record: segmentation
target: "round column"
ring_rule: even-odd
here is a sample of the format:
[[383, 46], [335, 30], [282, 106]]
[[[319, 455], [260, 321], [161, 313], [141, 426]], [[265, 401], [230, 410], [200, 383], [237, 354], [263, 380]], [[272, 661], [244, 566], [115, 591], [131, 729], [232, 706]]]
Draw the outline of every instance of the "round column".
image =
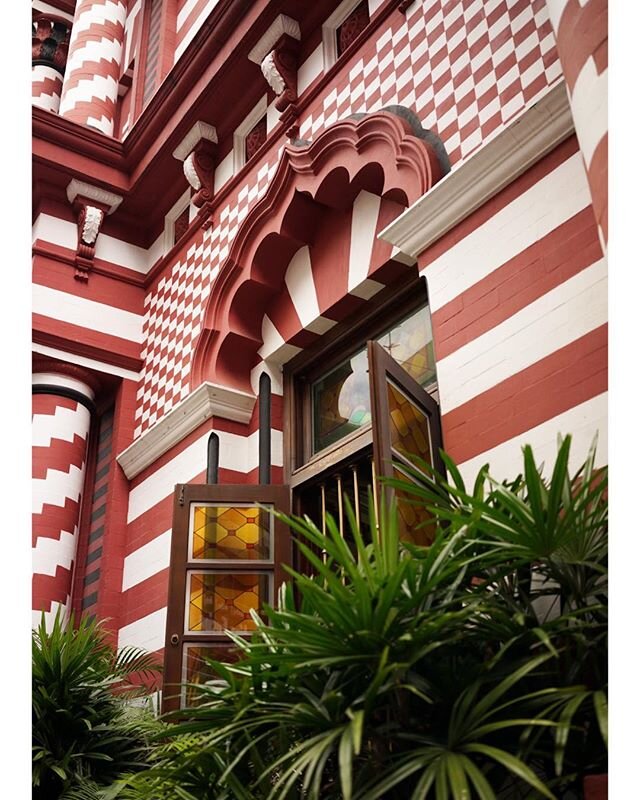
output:
[[126, 17], [126, 0], [77, 0], [59, 114], [80, 124], [96, 128], [107, 135], [113, 135]]
[[60, 371], [34, 372], [32, 380], [33, 399], [32, 422], [32, 524], [32, 547], [33, 585], [32, 594], [33, 626], [39, 625], [43, 610], [49, 627], [59, 608], [67, 617], [70, 610], [73, 573], [75, 562], [91, 420], [93, 409], [94, 391], [80, 369], [66, 364]]
[[558, 55], [566, 81], [576, 133], [584, 160], [594, 209], [603, 248], [605, 253], [608, 239], [608, 120], [607, 116], [608, 100], [607, 86], [608, 76], [608, 0], [547, 0], [549, 15], [556, 37]]
[[33, 20], [32, 43], [32, 104], [57, 113], [59, 109], [71, 30], [71, 24], [64, 19], [46, 14], [40, 14]]

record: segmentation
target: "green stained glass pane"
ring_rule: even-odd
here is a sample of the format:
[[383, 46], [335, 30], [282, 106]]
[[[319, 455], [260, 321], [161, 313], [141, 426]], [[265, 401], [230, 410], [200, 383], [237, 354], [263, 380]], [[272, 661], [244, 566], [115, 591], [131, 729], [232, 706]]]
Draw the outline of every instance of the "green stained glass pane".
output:
[[269, 560], [271, 556], [271, 541], [272, 517], [267, 510], [251, 506], [239, 506], [194, 505], [193, 510], [193, 521], [190, 558], [193, 560], [226, 559], [241, 560]]
[[321, 450], [370, 422], [371, 418], [367, 356], [366, 351], [362, 350], [350, 359], [344, 362], [312, 385], [314, 453]]

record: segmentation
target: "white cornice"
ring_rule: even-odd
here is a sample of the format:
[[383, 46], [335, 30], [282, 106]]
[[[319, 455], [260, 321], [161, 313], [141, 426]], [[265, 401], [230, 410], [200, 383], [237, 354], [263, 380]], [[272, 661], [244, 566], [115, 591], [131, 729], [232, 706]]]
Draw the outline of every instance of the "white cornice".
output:
[[378, 237], [391, 243], [409, 256], [417, 257], [449, 230], [468, 216], [569, 136], [574, 128], [565, 82], [560, 82], [535, 104], [527, 108], [504, 129], [499, 132], [459, 166], [453, 170], [381, 232]]
[[123, 200], [122, 196], [116, 194], [101, 188], [86, 183], [73, 178], [67, 186], [67, 196], [70, 203], [73, 203], [76, 197], [79, 196], [109, 206], [108, 214], [113, 213]]
[[251, 417], [256, 399], [254, 395], [244, 392], [219, 386], [206, 381], [196, 389], [143, 434], [127, 448], [117, 456], [117, 460], [128, 479], [132, 479], [150, 465], [204, 422], [214, 416], [247, 424]]
[[183, 161], [191, 154], [198, 143], [201, 139], [205, 139], [214, 143], [218, 143], [216, 127], [202, 121], [197, 121], [178, 146], [173, 152], [173, 157], [179, 160]]
[[286, 15], [280, 13], [250, 52], [248, 56], [249, 60], [256, 64], [260, 65], [266, 56], [273, 48], [279, 39], [286, 34], [297, 40], [301, 40], [301, 33], [299, 23]]

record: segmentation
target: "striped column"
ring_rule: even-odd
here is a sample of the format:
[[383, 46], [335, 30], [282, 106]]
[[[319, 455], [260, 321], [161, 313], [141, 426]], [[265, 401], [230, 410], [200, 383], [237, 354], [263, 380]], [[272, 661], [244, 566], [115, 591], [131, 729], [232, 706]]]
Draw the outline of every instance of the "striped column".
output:
[[549, 14], [556, 36], [558, 53], [565, 77], [577, 136], [586, 167], [592, 200], [598, 226], [601, 243], [605, 252], [608, 239], [608, 120], [607, 116], [608, 96], [607, 92], [608, 70], [608, 0], [547, 0]]
[[64, 19], [45, 14], [41, 14], [33, 20], [32, 45], [32, 104], [57, 113], [59, 108], [68, 49], [71, 27], [70, 23]]
[[65, 373], [51, 372], [34, 372], [33, 377], [33, 404], [32, 517], [33, 521], [32, 540], [33, 592], [32, 596], [33, 624], [38, 625], [43, 610], [49, 624], [60, 607], [68, 614], [71, 602], [72, 582], [76, 553], [94, 392], [87, 382], [74, 376], [74, 368], [70, 367]]
[[107, 135], [113, 135], [126, 17], [126, 0], [78, 0], [75, 13], [60, 107], [60, 115], [81, 124], [96, 128]]

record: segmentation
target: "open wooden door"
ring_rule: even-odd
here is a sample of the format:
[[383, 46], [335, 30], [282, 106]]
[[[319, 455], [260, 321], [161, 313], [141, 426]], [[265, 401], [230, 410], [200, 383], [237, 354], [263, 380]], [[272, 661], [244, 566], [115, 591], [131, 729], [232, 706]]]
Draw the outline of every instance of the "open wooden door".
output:
[[[439, 407], [435, 400], [374, 340], [367, 343], [368, 353], [374, 458], [377, 477], [394, 477], [405, 480], [412, 480], [403, 469], [403, 465], [417, 466], [411, 459], [416, 456], [439, 471], [444, 473], [444, 466], [439, 452], [442, 442]], [[422, 545], [428, 544], [434, 536], [431, 515], [422, 507], [409, 502], [409, 496], [396, 490], [400, 539]], [[385, 495], [390, 500], [392, 489], [386, 488]]]
[[164, 673], [163, 712], [189, 705], [190, 697], [181, 684], [202, 682], [213, 677], [203, 657], [225, 660], [233, 657], [233, 648], [224, 631], [249, 634], [256, 628], [250, 611], [258, 611], [264, 601], [273, 605], [277, 591], [285, 576], [282, 563], [291, 564], [291, 542], [289, 529], [268, 511], [272, 509], [290, 513], [290, 491], [288, 486], [262, 485], [205, 485], [185, 484], [177, 486], [175, 491]]

